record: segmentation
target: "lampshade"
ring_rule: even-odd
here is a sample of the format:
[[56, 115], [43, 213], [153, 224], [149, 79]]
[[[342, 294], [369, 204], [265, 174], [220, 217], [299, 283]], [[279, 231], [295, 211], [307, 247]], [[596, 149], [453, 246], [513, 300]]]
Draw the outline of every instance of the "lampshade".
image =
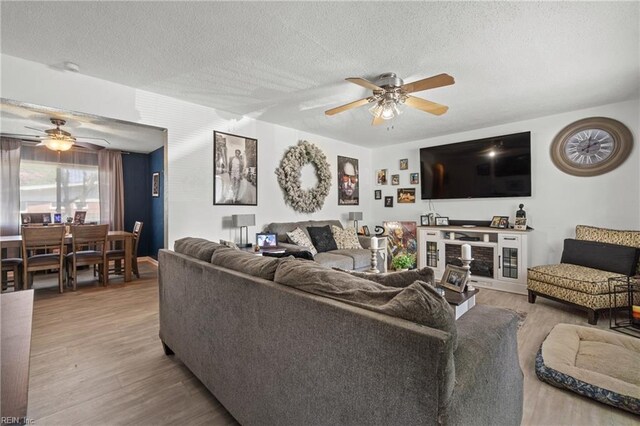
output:
[[349, 212], [349, 216], [348, 219], [351, 220], [358, 220], [358, 221], [363, 219], [363, 213], [361, 212]]
[[51, 138], [43, 140], [43, 144], [49, 149], [55, 151], [66, 151], [70, 149], [74, 144], [73, 140], [68, 139]]
[[255, 214], [243, 214], [241, 215], [232, 215], [232, 218], [233, 226], [237, 227], [250, 226], [254, 226], [255, 224]]

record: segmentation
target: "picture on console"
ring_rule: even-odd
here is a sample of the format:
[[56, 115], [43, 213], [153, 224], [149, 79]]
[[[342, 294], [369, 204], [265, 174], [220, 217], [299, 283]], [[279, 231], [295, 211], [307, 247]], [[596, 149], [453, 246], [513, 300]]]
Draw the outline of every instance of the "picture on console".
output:
[[213, 205], [257, 205], [257, 139], [248, 138], [241, 136], [214, 131], [214, 184]]
[[451, 265], [447, 265], [440, 284], [441, 286], [457, 292], [463, 292], [469, 277], [469, 272], [464, 268], [456, 266]]
[[338, 205], [359, 205], [359, 177], [358, 160], [353, 158], [339, 156], [337, 157], [338, 177], [338, 186], [339, 190], [338, 201]]

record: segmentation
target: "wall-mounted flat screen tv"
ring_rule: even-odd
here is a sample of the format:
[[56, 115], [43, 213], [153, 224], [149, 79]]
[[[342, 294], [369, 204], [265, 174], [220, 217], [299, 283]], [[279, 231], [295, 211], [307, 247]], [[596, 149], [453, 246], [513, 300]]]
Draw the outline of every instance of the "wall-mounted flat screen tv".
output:
[[531, 196], [531, 153], [530, 132], [514, 134], [424, 148], [420, 148], [421, 172], [421, 199], [449, 199], [503, 197], [520, 197]]

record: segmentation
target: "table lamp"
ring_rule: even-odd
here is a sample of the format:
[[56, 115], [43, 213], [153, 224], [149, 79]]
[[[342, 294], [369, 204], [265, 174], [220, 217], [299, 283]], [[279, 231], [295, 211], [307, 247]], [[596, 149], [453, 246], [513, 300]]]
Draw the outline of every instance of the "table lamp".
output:
[[349, 214], [348, 218], [350, 221], [354, 221], [354, 226], [356, 230], [356, 233], [358, 233], [358, 221], [363, 219], [363, 213], [361, 212], [349, 212]]
[[[240, 242], [239, 247], [250, 247], [253, 245], [248, 242], [248, 226], [255, 226], [255, 214], [243, 214], [241, 215], [232, 215], [232, 222], [234, 227], [240, 227]], [[245, 228], [246, 241], [243, 244], [242, 233], [242, 228]]]

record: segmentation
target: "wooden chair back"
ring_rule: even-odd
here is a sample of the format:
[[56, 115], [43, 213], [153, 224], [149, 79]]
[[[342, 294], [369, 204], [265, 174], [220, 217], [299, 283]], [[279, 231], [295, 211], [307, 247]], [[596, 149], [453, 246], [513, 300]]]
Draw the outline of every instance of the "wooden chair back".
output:
[[134, 244], [133, 251], [133, 255], [134, 259], [137, 255], [139, 242], [143, 226], [143, 222], [137, 221], [136, 221], [134, 225], [132, 233], [133, 233]]
[[65, 230], [64, 226], [40, 226], [36, 227], [24, 227], [22, 230], [22, 254], [23, 259], [28, 259], [28, 252], [34, 250], [44, 250], [47, 252], [58, 250], [61, 255], [64, 251], [64, 244]]
[[71, 225], [72, 243], [72, 250], [74, 253], [89, 248], [97, 251], [100, 246], [100, 251], [106, 251], [106, 244], [109, 225], [105, 224], [105, 225]]

